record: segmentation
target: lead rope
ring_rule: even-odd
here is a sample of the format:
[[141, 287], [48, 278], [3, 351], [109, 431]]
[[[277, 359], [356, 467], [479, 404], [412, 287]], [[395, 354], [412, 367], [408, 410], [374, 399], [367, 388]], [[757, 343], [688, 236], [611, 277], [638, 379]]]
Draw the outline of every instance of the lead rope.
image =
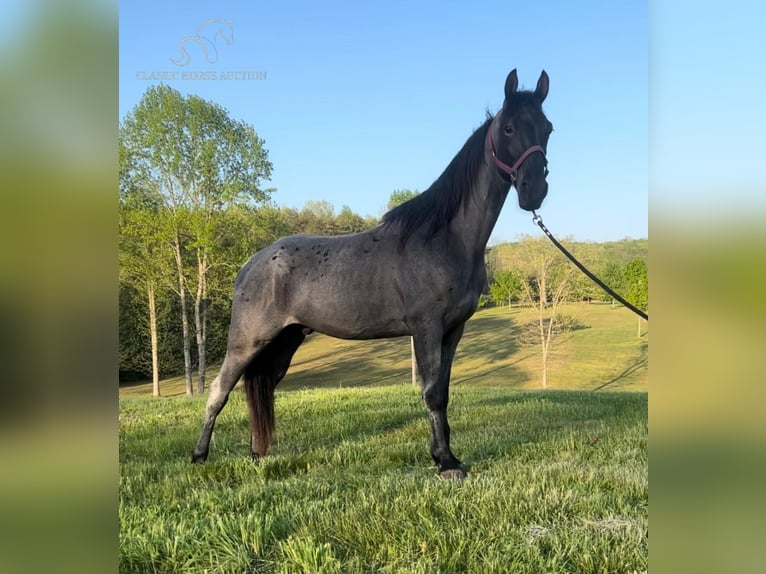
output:
[[533, 223], [537, 224], [545, 234], [560, 251], [585, 274], [611, 296], [638, 315], [648, 321], [648, 314], [639, 309], [627, 301], [615, 292], [602, 281], [592, 273], [559, 243], [544, 224], [541, 217], [533, 210]]

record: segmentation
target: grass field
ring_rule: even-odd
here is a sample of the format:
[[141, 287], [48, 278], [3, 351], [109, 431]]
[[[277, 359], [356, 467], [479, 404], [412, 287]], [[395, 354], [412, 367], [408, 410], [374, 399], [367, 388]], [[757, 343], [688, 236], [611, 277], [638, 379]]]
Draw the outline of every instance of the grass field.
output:
[[[587, 327], [565, 335], [556, 349], [549, 378], [554, 386], [579, 390], [537, 390], [535, 349], [514, 340], [514, 332], [529, 320], [524, 311], [488, 310], [472, 318], [458, 353], [450, 409], [453, 451], [470, 467], [465, 482], [439, 479], [428, 453], [428, 425], [418, 391], [409, 385], [409, 347], [406, 340], [359, 344], [314, 337], [299, 352], [292, 370], [277, 392], [277, 432], [271, 455], [255, 466], [248, 458], [248, 426], [242, 392], [234, 392], [216, 427], [208, 463], [196, 466], [187, 462], [201, 424], [205, 397], [145, 398], [146, 388], [140, 385], [120, 390], [120, 572], [532, 572], [640, 572], [648, 570], [648, 513], [646, 336], [636, 339], [636, 321], [624, 311], [593, 305], [576, 309], [579, 321]], [[163, 384], [168, 395], [178, 383]]]

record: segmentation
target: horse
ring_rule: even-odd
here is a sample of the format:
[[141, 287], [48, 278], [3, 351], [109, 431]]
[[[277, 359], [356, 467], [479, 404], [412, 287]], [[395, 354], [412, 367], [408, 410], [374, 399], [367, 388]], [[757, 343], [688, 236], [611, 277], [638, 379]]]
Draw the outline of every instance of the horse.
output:
[[236, 276], [226, 354], [219, 373], [210, 387], [202, 430], [191, 457], [195, 464], [207, 460], [214, 424], [236, 383], [243, 375], [250, 422], [250, 450], [254, 461], [266, 455], [274, 429], [274, 390], [287, 372], [294, 354], [309, 333], [316, 331], [336, 338], [359, 340], [411, 336], [430, 428], [430, 453], [442, 478], [465, 478], [466, 468], [450, 449], [450, 428], [447, 415], [451, 366], [467, 320], [473, 315], [487, 280], [484, 259], [486, 245], [511, 187], [516, 187], [519, 208], [528, 211], [539, 209], [548, 192], [547, 143], [553, 128], [541, 108], [549, 89], [549, 77], [543, 69], [534, 91], [518, 89], [518, 74], [514, 68], [505, 79], [503, 108], [495, 115], [487, 112], [485, 122], [475, 130], [436, 181], [426, 191], [387, 212], [378, 226], [364, 232], [332, 236], [294, 235], [280, 239], [253, 255]]

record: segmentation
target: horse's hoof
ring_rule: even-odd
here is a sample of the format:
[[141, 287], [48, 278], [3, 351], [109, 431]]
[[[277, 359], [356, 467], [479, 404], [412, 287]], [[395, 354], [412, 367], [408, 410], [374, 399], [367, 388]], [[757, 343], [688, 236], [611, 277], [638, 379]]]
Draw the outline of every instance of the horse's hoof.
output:
[[206, 453], [202, 454], [196, 453], [196, 452], [192, 454], [191, 462], [194, 464], [200, 464], [205, 462], [207, 458], [207, 454]]
[[447, 479], [458, 480], [462, 480], [466, 478], [467, 474], [464, 468], [458, 467], [459, 468], [454, 468], [442, 470], [439, 474], [441, 478]]

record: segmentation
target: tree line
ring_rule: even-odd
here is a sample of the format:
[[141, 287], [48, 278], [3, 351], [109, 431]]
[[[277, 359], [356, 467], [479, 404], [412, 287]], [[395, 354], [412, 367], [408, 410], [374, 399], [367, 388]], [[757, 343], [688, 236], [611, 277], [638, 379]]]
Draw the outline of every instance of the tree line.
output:
[[[525, 305], [530, 302], [526, 295], [525, 286], [532, 284], [542, 268], [550, 269], [556, 276], [564, 276], [561, 271], [571, 264], [543, 237], [522, 236], [517, 242], [498, 245], [488, 249], [486, 257], [488, 277], [488, 290], [485, 302], [497, 306]], [[616, 292], [641, 309], [648, 308], [648, 270], [647, 266], [648, 240], [625, 240], [617, 242], [598, 243], [564, 241], [565, 245], [592, 271]], [[578, 272], [567, 278], [566, 302], [586, 301], [614, 302], [613, 298], [582, 273]], [[532, 264], [536, 251], [538, 261], [545, 252], [551, 260], [536, 266]]]

